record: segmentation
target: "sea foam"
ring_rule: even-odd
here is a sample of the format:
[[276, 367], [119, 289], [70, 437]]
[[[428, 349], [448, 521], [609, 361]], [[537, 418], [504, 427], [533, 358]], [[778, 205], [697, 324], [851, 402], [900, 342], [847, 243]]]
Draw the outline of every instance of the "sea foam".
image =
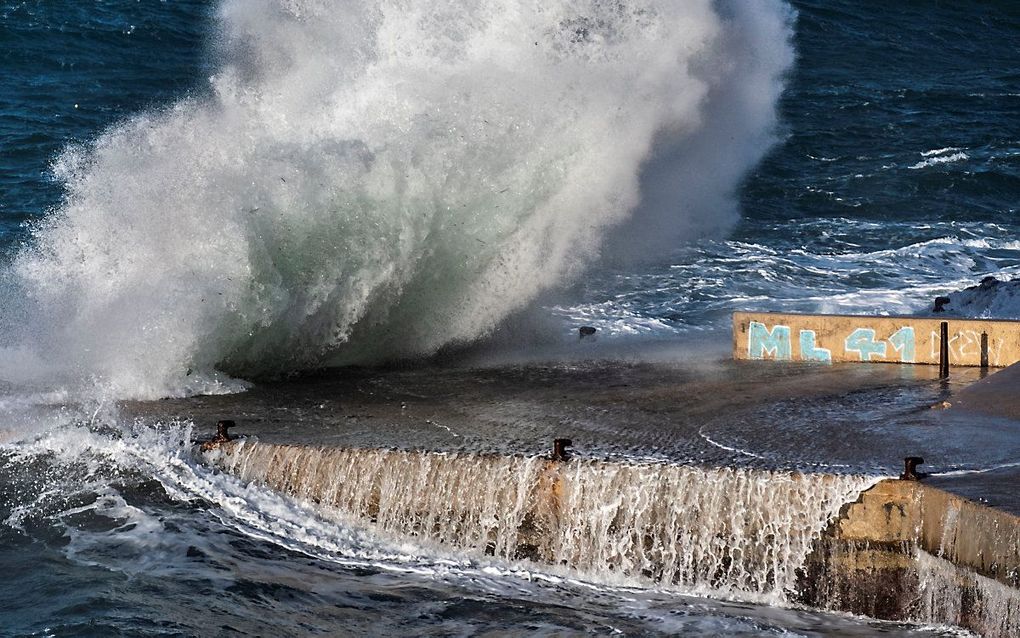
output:
[[[0, 381], [99, 385], [120, 398], [238, 390], [224, 374], [249, 377], [335, 363], [369, 363], [397, 357], [419, 356], [490, 335], [506, 318], [585, 270], [609, 243], [630, 254], [668, 243], [682, 234], [723, 229], [736, 218], [734, 187], [774, 140], [775, 104], [792, 61], [790, 8], [778, 1], [760, 3], [646, 0], [452, 1], [416, 5], [393, 1], [227, 0], [218, 9], [217, 65], [206, 92], [128, 119], [87, 144], [67, 148], [53, 165], [65, 188], [64, 202], [34, 229], [34, 236], [2, 275]], [[630, 217], [629, 232], [606, 237]]]

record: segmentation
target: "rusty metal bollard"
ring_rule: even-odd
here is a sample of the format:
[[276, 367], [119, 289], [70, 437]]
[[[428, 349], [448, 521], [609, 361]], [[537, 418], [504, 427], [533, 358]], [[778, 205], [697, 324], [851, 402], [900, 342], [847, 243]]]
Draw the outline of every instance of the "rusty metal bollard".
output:
[[917, 481], [927, 475], [916, 471], [918, 465], [922, 465], [924, 461], [923, 457], [912, 456], [904, 457], [904, 471], [900, 478], [902, 480]]
[[566, 449], [572, 445], [572, 440], [565, 438], [556, 438], [553, 442], [553, 451], [551, 456], [551, 460], [556, 461], [565, 461], [569, 459], [569, 451]]
[[209, 451], [216, 448], [221, 444], [232, 440], [228, 430], [236, 425], [234, 420], [219, 420], [217, 423], [216, 435], [211, 439], [200, 444], [201, 451]]

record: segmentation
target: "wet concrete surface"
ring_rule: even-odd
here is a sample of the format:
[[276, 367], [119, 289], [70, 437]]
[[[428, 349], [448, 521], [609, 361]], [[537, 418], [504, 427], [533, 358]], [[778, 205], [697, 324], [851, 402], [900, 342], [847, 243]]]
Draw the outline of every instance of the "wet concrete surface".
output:
[[571, 438], [575, 454], [593, 457], [654, 460], [711, 465], [898, 476], [905, 456], [923, 456], [933, 485], [1020, 514], [1020, 496], [1013, 491], [1020, 470], [1008, 466], [1020, 459], [1020, 423], [1004, 417], [931, 407], [953, 398], [983, 375], [978, 369], [956, 368], [949, 382], [937, 380], [937, 366], [814, 364], [709, 360], [643, 362], [602, 360], [475, 367], [439, 365], [381, 369], [340, 369], [257, 385], [247, 393], [125, 404], [124, 411], [145, 421], [193, 419], [199, 436], [211, 436], [217, 419], [237, 420], [234, 434], [255, 436], [268, 443], [534, 454], [548, 453], [555, 437]]
[[970, 413], [975, 412], [991, 416], [1020, 420], [1020, 370], [1020, 364], [1015, 364], [962, 389], [957, 395], [950, 409], [957, 412]]

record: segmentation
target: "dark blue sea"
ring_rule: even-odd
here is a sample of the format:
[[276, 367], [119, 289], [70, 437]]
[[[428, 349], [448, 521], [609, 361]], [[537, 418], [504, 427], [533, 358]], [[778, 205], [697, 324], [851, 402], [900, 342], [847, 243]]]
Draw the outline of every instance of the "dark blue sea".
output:
[[0, 0], [0, 572], [0, 635], [608, 635], [937, 635], [954, 629], [878, 625], [738, 596], [692, 598], [681, 592], [585, 581], [376, 538], [358, 527], [334, 529], [304, 505], [214, 473], [190, 455], [191, 421], [141, 425], [119, 413], [122, 401], [237, 393], [308, 370], [432, 365], [433, 361], [555, 359], [576, 346], [578, 325], [598, 329], [590, 356], [663, 343], [675, 350], [726, 349], [731, 311], [748, 309], [905, 314], [926, 311], [934, 297], [972, 285], [989, 275], [1008, 280], [1020, 273], [1020, 3], [872, 0], [436, 2], [281, 0]]

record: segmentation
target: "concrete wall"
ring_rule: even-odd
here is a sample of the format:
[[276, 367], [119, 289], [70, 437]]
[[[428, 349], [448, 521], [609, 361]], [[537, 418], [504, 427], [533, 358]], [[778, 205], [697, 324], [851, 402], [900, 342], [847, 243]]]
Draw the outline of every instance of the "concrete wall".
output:
[[1020, 518], [975, 503], [921, 483], [887, 479], [864, 493], [857, 502], [848, 505], [817, 543], [803, 570], [799, 595], [804, 604], [867, 615], [878, 618], [957, 625], [989, 637], [1020, 636]]
[[1006, 367], [1020, 360], [1020, 321], [1010, 321], [912, 317], [890, 317], [736, 312], [733, 316], [733, 336], [734, 358], [825, 362], [880, 362], [938, 364], [940, 344], [940, 323], [948, 321], [950, 364], [961, 366], [980, 366], [984, 360], [990, 367]]

